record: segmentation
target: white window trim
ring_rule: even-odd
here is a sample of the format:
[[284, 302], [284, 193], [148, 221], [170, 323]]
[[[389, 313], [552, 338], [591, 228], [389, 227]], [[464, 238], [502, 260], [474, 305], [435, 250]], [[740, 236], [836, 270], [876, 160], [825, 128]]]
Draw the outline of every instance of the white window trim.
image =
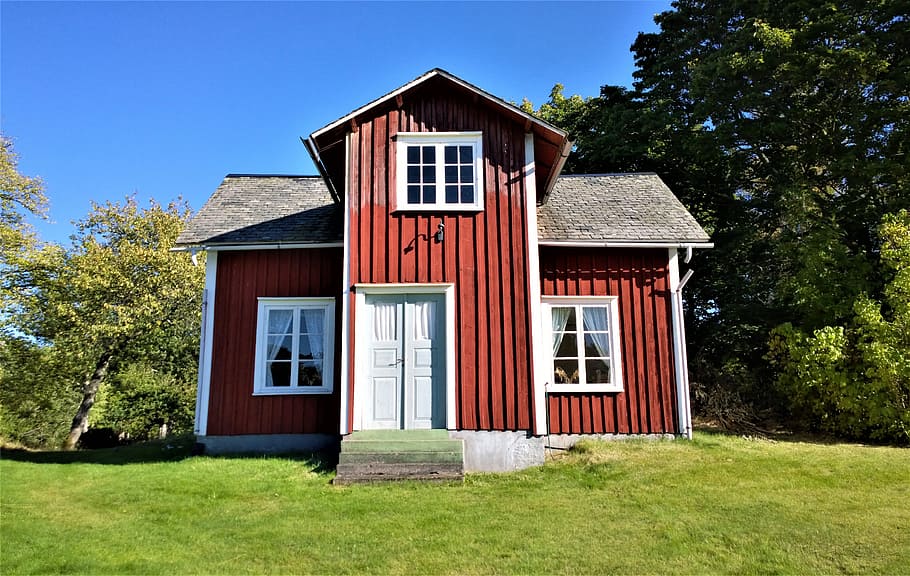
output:
[[[335, 319], [334, 309], [335, 299], [330, 297], [283, 298], [259, 297], [258, 302], [254, 381], [253, 396], [272, 396], [318, 394], [332, 394], [334, 386], [334, 369], [335, 341], [334, 337]], [[265, 386], [265, 372], [267, 344], [266, 336], [268, 311], [275, 308], [316, 309], [324, 311], [324, 329], [323, 386], [315, 387], [275, 387], [269, 388]], [[294, 334], [295, 339], [299, 338], [299, 334]]]
[[[619, 319], [618, 298], [614, 296], [597, 296], [585, 297], [563, 296], [549, 296], [541, 298], [542, 306], [542, 331], [547, 345], [546, 352], [548, 372], [546, 388], [548, 393], [575, 392], [624, 392], [619, 331]], [[553, 382], [554, 362], [551, 343], [553, 337], [551, 308], [556, 306], [607, 306], [609, 310], [611, 351], [610, 362], [612, 384], [558, 384]], [[581, 322], [581, 317], [577, 315], [577, 322]]]
[[[419, 212], [434, 211], [456, 212], [461, 211], [482, 211], [484, 207], [484, 184], [482, 132], [399, 132], [396, 137], [396, 160], [395, 211]], [[407, 156], [404, 151], [407, 144], [417, 144], [421, 145], [436, 144], [437, 150], [436, 204], [408, 204], [407, 199]], [[442, 147], [452, 144], [472, 144], [474, 152], [474, 174], [475, 202], [470, 204], [464, 203], [445, 203], [445, 186], [444, 171], [439, 168], [445, 165]]]

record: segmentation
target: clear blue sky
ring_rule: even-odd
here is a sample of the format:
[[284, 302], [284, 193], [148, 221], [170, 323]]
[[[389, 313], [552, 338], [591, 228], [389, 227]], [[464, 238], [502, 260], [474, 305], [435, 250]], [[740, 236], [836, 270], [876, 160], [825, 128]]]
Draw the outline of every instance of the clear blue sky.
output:
[[36, 3], [0, 1], [0, 120], [3, 133], [14, 138], [22, 173], [44, 177], [53, 222], [37, 224], [42, 239], [65, 243], [73, 230], [71, 221], [87, 215], [91, 202], [120, 201], [128, 195], [165, 202], [182, 195], [197, 211], [227, 173], [315, 174], [315, 169], [298, 138], [438, 66], [506, 100], [544, 103], [554, 83], [564, 83], [567, 94], [597, 95], [602, 84], [632, 85], [633, 60], [629, 48], [639, 31], [654, 31], [653, 15], [669, 8], [668, 0], [567, 3], [319, 3], [290, 2], [218, 3]]

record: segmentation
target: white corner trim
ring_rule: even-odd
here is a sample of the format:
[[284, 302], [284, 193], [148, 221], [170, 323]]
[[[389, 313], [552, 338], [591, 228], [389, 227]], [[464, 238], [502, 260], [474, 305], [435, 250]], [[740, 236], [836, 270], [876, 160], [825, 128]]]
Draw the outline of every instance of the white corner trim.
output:
[[544, 343], [542, 339], [542, 314], [538, 233], [537, 220], [535, 159], [534, 152], [534, 133], [527, 133], [525, 137], [525, 162], [524, 171], [528, 236], [528, 279], [530, 314], [530, 322], [532, 390], [534, 409], [533, 434], [544, 435], [548, 430], [546, 403], [546, 361], [544, 357]]
[[668, 251], [669, 263], [669, 276], [671, 303], [671, 310], [677, 402], [677, 409], [679, 425], [678, 433], [689, 439], [692, 439], [691, 407], [690, 403], [686, 345], [682, 298], [682, 287], [679, 275], [678, 250], [671, 247]]
[[367, 353], [369, 346], [368, 340], [369, 334], [368, 320], [364, 315], [366, 308], [366, 295], [413, 294], [440, 294], [444, 295], [446, 324], [445, 335], [445, 355], [446, 419], [447, 429], [454, 430], [457, 425], [456, 397], [455, 332], [455, 283], [419, 283], [411, 284], [354, 284], [354, 311], [357, 327], [353, 328], [354, 338], [354, 377], [355, 381], [353, 402], [354, 410], [354, 420], [351, 430], [362, 430], [364, 393], [365, 384], [356, 381], [367, 373]]
[[350, 401], [349, 395], [350, 379], [349, 366], [351, 329], [350, 320], [350, 265], [351, 261], [350, 234], [350, 218], [349, 207], [351, 194], [350, 185], [350, 132], [345, 137], [345, 159], [343, 225], [343, 267], [342, 292], [341, 352], [339, 384], [340, 388], [340, 400], [339, 433], [343, 435], [349, 434], [352, 430], [348, 416]]
[[204, 436], [207, 432], [207, 420], [210, 396], [213, 342], [213, 329], [215, 308], [217, 263], [217, 252], [208, 252], [206, 256], [205, 285], [203, 292], [202, 315], [200, 333], [200, 349], [195, 418], [195, 435]]

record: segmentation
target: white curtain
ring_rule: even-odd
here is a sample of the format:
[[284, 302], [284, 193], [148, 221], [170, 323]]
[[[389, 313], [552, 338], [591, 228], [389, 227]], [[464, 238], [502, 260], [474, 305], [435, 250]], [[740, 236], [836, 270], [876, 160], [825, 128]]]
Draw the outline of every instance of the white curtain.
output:
[[301, 312], [301, 322], [309, 348], [311, 354], [313, 359], [319, 359], [323, 358], [324, 338], [324, 328], [325, 312], [320, 309], [303, 309]]
[[420, 340], [432, 340], [434, 336], [435, 316], [435, 302], [418, 302], [414, 304], [414, 318], [415, 324], [414, 331], [415, 339]]
[[610, 356], [609, 339], [609, 321], [608, 312], [606, 307], [583, 307], [583, 324], [585, 332], [585, 336], [590, 336], [600, 357], [608, 358]]
[[279, 310], [271, 309], [268, 314], [268, 332], [269, 336], [267, 340], [268, 346], [267, 352], [269, 360], [274, 360], [277, 356], [282, 347], [286, 336], [292, 332], [293, 314], [293, 310]]
[[395, 303], [385, 303], [379, 302], [373, 304], [373, 338], [375, 342], [392, 341], [396, 340], [396, 333], [397, 307]]
[[551, 312], [553, 343], [553, 355], [555, 357], [564, 337], [564, 331], [573, 308], [565, 307], [552, 307]]

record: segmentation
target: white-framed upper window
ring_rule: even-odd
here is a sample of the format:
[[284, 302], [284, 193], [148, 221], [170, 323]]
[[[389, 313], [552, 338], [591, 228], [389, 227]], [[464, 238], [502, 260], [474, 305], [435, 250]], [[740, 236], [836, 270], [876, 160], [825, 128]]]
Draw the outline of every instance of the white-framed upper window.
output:
[[600, 392], [619, 392], [623, 390], [620, 353], [618, 301], [616, 297], [551, 297], [543, 299], [545, 333], [549, 333], [550, 373], [548, 380], [551, 391], [577, 392], [581, 391]]
[[311, 394], [332, 393], [333, 387], [335, 304], [334, 298], [269, 298], [263, 297], [258, 299], [257, 331], [253, 395]]
[[430, 132], [426, 133], [398, 133], [396, 149], [396, 210], [422, 210], [445, 211], [462, 210], [483, 210], [483, 173], [482, 132]]

